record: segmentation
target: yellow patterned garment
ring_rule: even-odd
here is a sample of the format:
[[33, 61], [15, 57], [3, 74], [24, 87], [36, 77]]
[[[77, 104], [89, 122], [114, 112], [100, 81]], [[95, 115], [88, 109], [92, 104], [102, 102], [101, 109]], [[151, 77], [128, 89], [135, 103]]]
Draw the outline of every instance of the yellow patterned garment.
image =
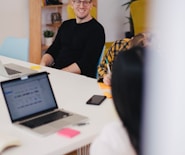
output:
[[103, 78], [105, 74], [112, 70], [112, 66], [114, 61], [116, 57], [120, 51], [125, 51], [131, 48], [136, 46], [143, 47], [150, 46], [150, 45], [152, 42], [152, 34], [148, 32], [144, 32], [136, 35], [130, 39], [127, 38], [120, 40], [115, 41], [108, 50], [103, 57], [103, 59], [101, 61], [99, 66], [98, 67], [98, 82], [103, 82]]
[[118, 40], [113, 43], [112, 46], [111, 46], [103, 57], [101, 62], [99, 66], [98, 67], [98, 81], [101, 82], [103, 81], [103, 76], [108, 73], [107, 62], [110, 68], [110, 70], [112, 69], [112, 65], [114, 60], [115, 60], [115, 58], [118, 54], [119, 52], [123, 50], [124, 51], [128, 49], [129, 48], [128, 43], [130, 39], [127, 38], [127, 39]]

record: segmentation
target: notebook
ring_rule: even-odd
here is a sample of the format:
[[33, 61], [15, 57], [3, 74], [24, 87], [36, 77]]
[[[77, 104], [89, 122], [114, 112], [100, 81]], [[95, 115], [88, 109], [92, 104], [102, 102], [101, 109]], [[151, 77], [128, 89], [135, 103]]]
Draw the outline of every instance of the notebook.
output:
[[12, 78], [20, 77], [26, 75], [37, 73], [37, 71], [31, 69], [15, 64], [11, 63], [7, 64], [3, 64], [0, 59], [0, 75], [5, 77]]
[[4, 81], [0, 83], [5, 100], [8, 110], [12, 123], [22, 127], [25, 127], [39, 134], [44, 135], [48, 135], [54, 133], [58, 131], [64, 127], [82, 122], [87, 120], [88, 118], [85, 116], [60, 109], [58, 107], [47, 72], [38, 72], [40, 73], [30, 75], [25, 77], [12, 79]]

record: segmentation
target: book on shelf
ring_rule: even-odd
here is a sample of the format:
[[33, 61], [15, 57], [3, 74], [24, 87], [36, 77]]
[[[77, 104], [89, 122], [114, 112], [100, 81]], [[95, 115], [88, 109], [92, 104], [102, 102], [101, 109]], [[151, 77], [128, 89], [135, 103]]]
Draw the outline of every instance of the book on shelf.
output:
[[42, 2], [41, 6], [45, 6], [46, 4], [46, 0], [42, 0]]
[[59, 0], [44, 0], [46, 1], [46, 5], [59, 5], [64, 4]]

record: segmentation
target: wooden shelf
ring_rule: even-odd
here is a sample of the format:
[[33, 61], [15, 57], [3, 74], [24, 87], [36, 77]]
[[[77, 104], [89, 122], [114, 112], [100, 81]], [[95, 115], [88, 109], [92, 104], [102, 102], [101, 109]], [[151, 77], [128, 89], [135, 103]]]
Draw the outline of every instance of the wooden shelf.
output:
[[63, 4], [59, 4], [61, 5], [45, 5], [41, 7], [43, 8], [56, 8], [63, 7]]
[[49, 23], [51, 24], [45, 24], [50, 27], [59, 28], [60, 27], [62, 23], [53, 23], [55, 24]]
[[39, 64], [42, 56], [43, 51], [47, 50], [48, 47], [44, 45], [42, 45], [43, 33], [43, 27], [45, 30], [45, 27], [51, 27], [51, 29], [53, 29], [57, 30], [61, 24], [62, 23], [49, 24], [44, 23], [43, 25], [43, 21], [42, 19], [44, 14], [44, 16], [47, 15], [43, 12], [48, 12], [52, 10], [57, 9], [58, 12], [62, 13], [62, 7], [66, 4], [54, 5], [44, 5], [43, 7], [43, 0], [29, 0], [29, 24], [30, 22], [29, 31], [29, 37], [30, 35], [29, 42], [29, 60], [32, 64], [33, 63]]

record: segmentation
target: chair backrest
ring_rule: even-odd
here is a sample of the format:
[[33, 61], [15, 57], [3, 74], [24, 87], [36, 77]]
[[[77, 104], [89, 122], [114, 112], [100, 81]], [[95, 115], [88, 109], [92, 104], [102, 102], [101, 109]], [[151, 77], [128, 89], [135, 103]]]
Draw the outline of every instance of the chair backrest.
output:
[[8, 57], [17, 59], [25, 61], [29, 61], [29, 42], [27, 38], [23, 38], [11, 37], [7, 37], [3, 42], [0, 48], [0, 55], [6, 56]]
[[106, 48], [104, 44], [103, 50], [102, 48], [102, 52], [100, 56], [98, 61], [97, 66], [96, 78], [98, 79], [98, 67], [100, 64], [104, 55], [105, 49]]
[[[97, 68], [100, 64], [103, 58], [107, 52], [108, 50], [114, 42], [106, 42], [104, 46], [101, 54], [99, 58], [99, 60], [97, 66]], [[96, 77], [98, 80], [98, 69], [97, 71]]]
[[[75, 14], [72, 7], [71, 6], [70, 2], [67, 6], [67, 15], [68, 19], [72, 19], [75, 18]], [[97, 9], [94, 5], [93, 8], [91, 10], [91, 16], [95, 18], [96, 20], [97, 18]]]
[[133, 20], [134, 28], [134, 35], [137, 35], [139, 33], [146, 32], [148, 30], [147, 17], [148, 13], [147, 15], [148, 1], [146, 0], [138, 0], [134, 2], [133, 2], [130, 7], [130, 12]]

